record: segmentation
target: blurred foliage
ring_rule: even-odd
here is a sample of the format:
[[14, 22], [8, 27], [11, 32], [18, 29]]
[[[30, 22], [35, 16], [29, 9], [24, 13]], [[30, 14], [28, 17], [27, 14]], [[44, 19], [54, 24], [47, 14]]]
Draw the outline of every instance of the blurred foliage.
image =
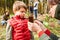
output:
[[47, 14], [46, 17], [43, 22], [44, 25], [53, 33], [59, 37], [60, 37], [60, 24], [59, 24], [57, 19], [49, 17]]
[[[12, 6], [14, 2], [15, 1], [17, 0], [0, 0], [0, 15], [3, 14], [4, 11], [9, 10], [10, 12], [11, 14], [12, 12]], [[47, 0], [43, 0], [41, 1], [42, 0], [39, 1], [38, 12], [43, 14], [44, 13], [48, 12], [48, 11], [47, 8], [48, 10], [47, 5]], [[20, 0], [18, 1], [22, 1], [26, 3], [28, 7], [29, 1], [27, 0]], [[33, 4], [33, 3], [32, 2], [32, 4]]]
[[[11, 14], [12, 12], [12, 8], [14, 1], [16, 1], [18, 0], [0, 0], [0, 15], [2, 15], [7, 9]], [[19, 0], [19, 1], [23, 1], [24, 2], [28, 5], [28, 0]]]
[[0, 40], [6, 40], [6, 31], [5, 26], [1, 26], [0, 24]]

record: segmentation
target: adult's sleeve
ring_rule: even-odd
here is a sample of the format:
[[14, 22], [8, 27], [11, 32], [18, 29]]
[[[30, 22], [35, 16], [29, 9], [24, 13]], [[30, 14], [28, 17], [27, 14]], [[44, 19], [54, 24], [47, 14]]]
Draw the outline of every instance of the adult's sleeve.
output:
[[45, 34], [46, 34], [53, 40], [58, 40], [60, 38], [58, 37], [47, 29], [45, 32]]
[[39, 40], [52, 40], [49, 36], [42, 31], [41, 30], [38, 34], [39, 38]]

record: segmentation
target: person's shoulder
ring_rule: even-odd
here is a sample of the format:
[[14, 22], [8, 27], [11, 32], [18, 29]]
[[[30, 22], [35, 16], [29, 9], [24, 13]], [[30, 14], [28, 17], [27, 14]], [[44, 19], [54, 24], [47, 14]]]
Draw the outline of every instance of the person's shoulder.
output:
[[55, 6], [52, 6], [50, 10], [55, 10], [57, 6], [58, 5], [53, 5]]
[[38, 3], [39, 3], [39, 1], [35, 2]]
[[28, 21], [28, 19], [27, 18], [23, 18], [22, 22], [23, 20], [23, 23], [27, 23]]
[[15, 23], [15, 21], [14, 17], [12, 17], [6, 21], [11, 25], [14, 23]]
[[10, 17], [12, 18], [8, 19], [8, 22], [10, 22], [14, 20], [14, 17]]
[[5, 17], [7, 15], [3, 14], [2, 17]]

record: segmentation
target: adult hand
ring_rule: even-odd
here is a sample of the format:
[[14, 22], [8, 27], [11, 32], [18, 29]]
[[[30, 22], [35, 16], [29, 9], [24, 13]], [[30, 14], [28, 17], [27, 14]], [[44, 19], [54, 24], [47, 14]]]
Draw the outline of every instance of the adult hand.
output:
[[48, 29], [38, 20], [35, 20], [34, 23], [37, 23], [42, 30], [45, 31]]
[[39, 33], [41, 30], [42, 32], [42, 30], [38, 24], [36, 23], [34, 23], [28, 22], [28, 26], [29, 30], [35, 32]]

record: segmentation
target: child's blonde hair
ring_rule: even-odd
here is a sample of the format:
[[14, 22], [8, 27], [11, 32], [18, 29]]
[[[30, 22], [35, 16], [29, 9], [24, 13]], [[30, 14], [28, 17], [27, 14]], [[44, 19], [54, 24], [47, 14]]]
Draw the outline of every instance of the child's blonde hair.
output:
[[21, 7], [25, 8], [26, 11], [27, 9], [27, 7], [25, 3], [21, 1], [15, 1], [13, 5], [13, 11], [17, 11], [20, 10]]

